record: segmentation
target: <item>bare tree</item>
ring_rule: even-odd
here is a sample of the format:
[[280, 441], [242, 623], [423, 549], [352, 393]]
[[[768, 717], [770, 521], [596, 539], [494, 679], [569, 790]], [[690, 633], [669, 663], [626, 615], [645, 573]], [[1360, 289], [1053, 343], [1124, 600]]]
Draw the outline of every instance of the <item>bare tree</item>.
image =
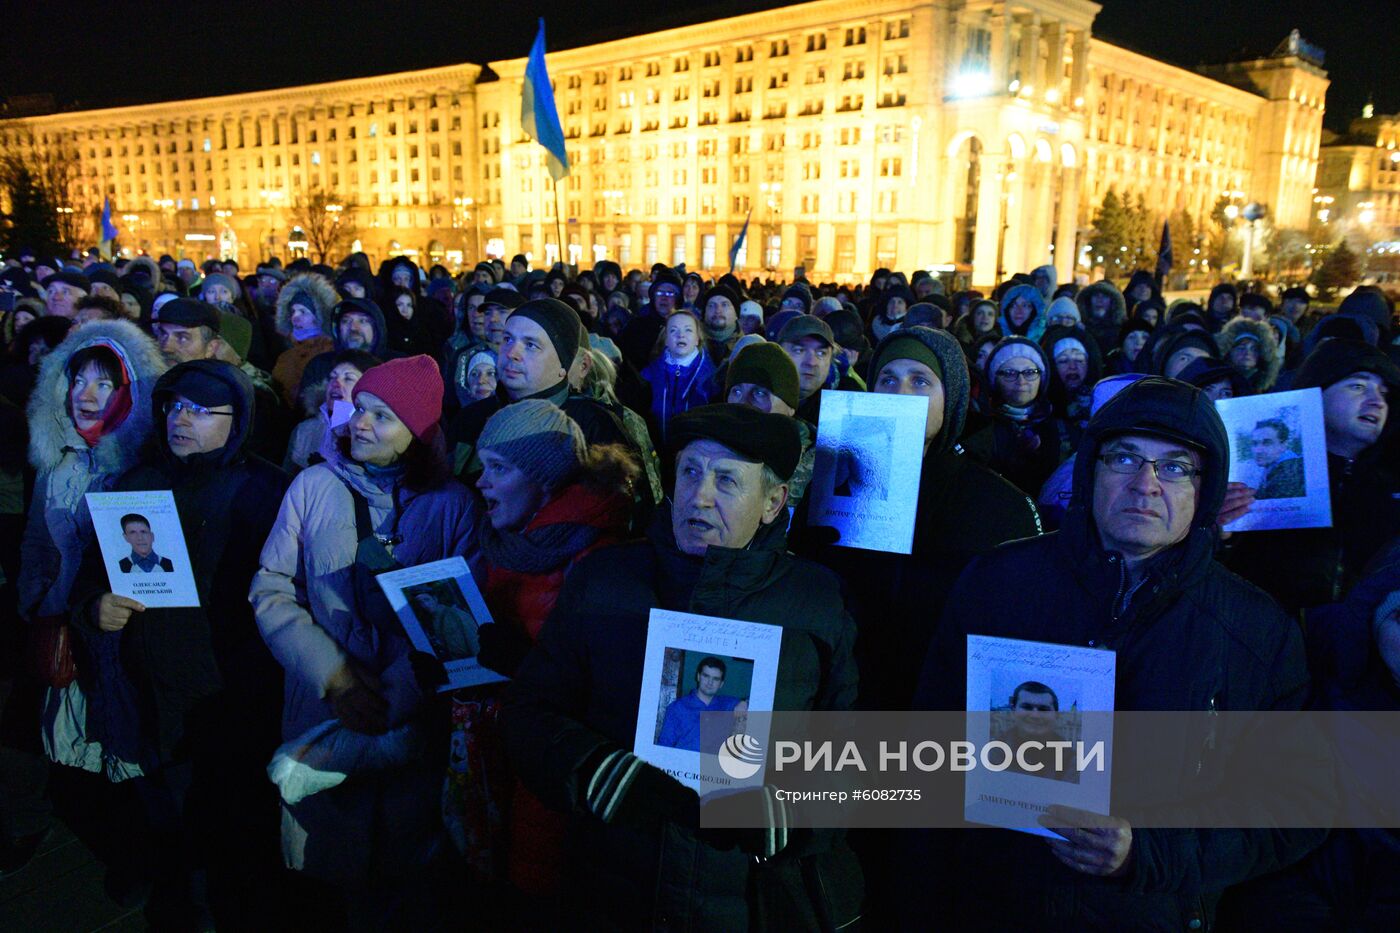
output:
[[304, 232], [310, 249], [317, 254], [319, 262], [326, 262], [328, 256], [343, 252], [357, 234], [353, 203], [332, 193], [319, 188], [313, 188], [310, 192], [297, 198], [291, 212], [292, 222]]
[[76, 147], [60, 136], [50, 137], [35, 133], [31, 127], [21, 126], [18, 131], [24, 142], [13, 154], [27, 171], [35, 188], [54, 210], [59, 244], [65, 247], [80, 247], [90, 238], [85, 230], [89, 225], [90, 205], [81, 204], [82, 190], [79, 184], [80, 170], [80, 154]]

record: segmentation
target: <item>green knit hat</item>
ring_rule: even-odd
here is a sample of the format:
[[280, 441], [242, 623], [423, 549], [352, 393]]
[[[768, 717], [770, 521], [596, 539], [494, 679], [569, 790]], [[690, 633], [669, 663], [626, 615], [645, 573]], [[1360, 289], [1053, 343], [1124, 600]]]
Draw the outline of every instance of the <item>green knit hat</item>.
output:
[[910, 359], [921, 363], [929, 367], [941, 382], [945, 379], [941, 362], [931, 348], [916, 336], [910, 335], [902, 335], [896, 332], [887, 341], [880, 345], [870, 365], [869, 371], [872, 381], [878, 378], [881, 368], [888, 362], [895, 359]]
[[795, 410], [800, 402], [799, 381], [795, 363], [786, 351], [776, 343], [764, 342], [745, 347], [729, 362], [725, 385], [726, 398], [734, 385], [748, 383], [762, 386]]
[[586, 454], [587, 444], [581, 429], [571, 418], [553, 403], [540, 399], [527, 399], [506, 406], [490, 417], [484, 426], [477, 444], [478, 451], [490, 451], [506, 459], [544, 489], [552, 490], [560, 486], [577, 471]]
[[246, 360], [252, 343], [253, 329], [251, 322], [235, 312], [220, 311], [220, 325], [219, 332], [220, 336], [242, 360]]

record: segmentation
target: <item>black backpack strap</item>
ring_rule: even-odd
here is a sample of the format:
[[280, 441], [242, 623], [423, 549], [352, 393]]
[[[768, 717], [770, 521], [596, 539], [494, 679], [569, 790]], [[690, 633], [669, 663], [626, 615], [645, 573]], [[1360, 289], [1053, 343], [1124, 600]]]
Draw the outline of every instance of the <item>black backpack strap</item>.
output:
[[357, 490], [347, 483], [346, 488], [352, 496], [354, 506], [357, 540], [363, 540], [375, 534], [375, 528], [371, 517], [367, 499]]

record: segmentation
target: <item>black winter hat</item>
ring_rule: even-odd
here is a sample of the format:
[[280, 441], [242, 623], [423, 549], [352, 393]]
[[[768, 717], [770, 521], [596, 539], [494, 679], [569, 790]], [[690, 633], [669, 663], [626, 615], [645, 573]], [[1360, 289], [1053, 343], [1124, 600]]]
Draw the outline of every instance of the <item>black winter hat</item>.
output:
[[1323, 341], [1306, 357], [1297, 372], [1293, 385], [1294, 389], [1318, 387], [1324, 389], [1356, 372], [1368, 372], [1380, 377], [1393, 391], [1400, 390], [1400, 369], [1379, 349], [1364, 341], [1346, 338], [1331, 338]]
[[156, 315], [156, 320], [160, 323], [171, 324], [184, 327], [208, 327], [216, 333], [220, 333], [222, 326], [221, 311], [215, 306], [206, 302], [189, 298], [177, 298], [162, 305]]
[[695, 408], [674, 417], [667, 427], [672, 451], [677, 453], [694, 440], [713, 440], [745, 459], [761, 463], [769, 467], [785, 482], [791, 478], [801, 457], [801, 436], [796, 420], [787, 416], [761, 412], [745, 405], [713, 404]]
[[495, 305], [513, 310], [525, 303], [525, 298], [518, 291], [509, 288], [497, 287], [490, 290], [485, 296], [482, 302], [482, 306]]
[[582, 326], [578, 313], [570, 305], [553, 298], [537, 298], [522, 304], [513, 311], [511, 317], [520, 317], [533, 321], [544, 330], [557, 354], [561, 365], [566, 369], [571, 366], [578, 351], [580, 333]]
[[713, 298], [718, 297], [725, 298], [732, 304], [736, 317], [742, 300], [732, 288], [724, 284], [716, 284], [703, 294], [697, 304], [698, 308], [703, 312], [708, 306], [709, 301]]
[[1175, 379], [1149, 376], [1131, 383], [1102, 405], [1089, 421], [1075, 461], [1073, 508], [1087, 508], [1092, 499], [1092, 484], [1099, 448], [1109, 439], [1127, 434], [1140, 434], [1171, 439], [1188, 445], [1202, 453], [1202, 473], [1192, 528], [1213, 528], [1228, 484], [1229, 447], [1228, 435], [1213, 402], [1200, 389]]
[[837, 344], [842, 347], [864, 353], [872, 349], [864, 331], [864, 324], [856, 310], [844, 308], [831, 312], [823, 319], [829, 328]]
[[79, 272], [62, 270], [45, 277], [40, 284], [47, 289], [53, 284], [60, 283], [69, 285], [87, 292], [91, 291], [91, 283], [87, 276]]
[[813, 298], [810, 290], [806, 285], [800, 283], [795, 283], [783, 292], [782, 296], [782, 300], [793, 298], [800, 300], [803, 304], [803, 313], [810, 313], [812, 308]]
[[678, 298], [683, 289], [683, 280], [678, 274], [666, 267], [654, 272], [648, 291], [648, 302], [655, 304], [655, 291], [663, 284], [669, 284], [675, 287]]

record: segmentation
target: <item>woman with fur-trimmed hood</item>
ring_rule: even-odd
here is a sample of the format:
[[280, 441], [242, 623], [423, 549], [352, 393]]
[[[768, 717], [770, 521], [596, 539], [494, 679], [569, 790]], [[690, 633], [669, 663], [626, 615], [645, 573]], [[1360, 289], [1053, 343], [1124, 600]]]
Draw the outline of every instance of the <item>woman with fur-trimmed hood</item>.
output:
[[1127, 317], [1125, 295], [1110, 281], [1104, 280], [1087, 285], [1076, 294], [1075, 299], [1080, 311], [1082, 326], [1096, 342], [1101, 355], [1106, 355], [1117, 347], [1121, 328]]
[[1237, 316], [1228, 321], [1215, 337], [1222, 356], [1240, 371], [1256, 393], [1266, 393], [1273, 389], [1283, 362], [1275, 330], [1267, 323]]
[[278, 356], [272, 371], [272, 376], [284, 403], [290, 407], [295, 407], [303, 373], [308, 362], [316, 356], [334, 349], [330, 312], [339, 301], [333, 285], [320, 275], [309, 273], [293, 277], [280, 291], [276, 305], [276, 327], [278, 332], [290, 342], [290, 347]]
[[[38, 381], [29, 401], [30, 461], [37, 473], [27, 524], [21, 544], [21, 569], [18, 581], [19, 613], [32, 623], [66, 618], [70, 592], [84, 553], [95, 537], [84, 494], [109, 490], [117, 478], [137, 464], [142, 448], [153, 430], [152, 389], [167, 365], [154, 340], [129, 321], [99, 320], [78, 327], [43, 360]], [[87, 743], [85, 729], [73, 725], [86, 722], [86, 704], [76, 684], [52, 692], [45, 704], [45, 737], [50, 756], [60, 763], [106, 774], [114, 781], [138, 774], [133, 763], [108, 759], [100, 745]]]

